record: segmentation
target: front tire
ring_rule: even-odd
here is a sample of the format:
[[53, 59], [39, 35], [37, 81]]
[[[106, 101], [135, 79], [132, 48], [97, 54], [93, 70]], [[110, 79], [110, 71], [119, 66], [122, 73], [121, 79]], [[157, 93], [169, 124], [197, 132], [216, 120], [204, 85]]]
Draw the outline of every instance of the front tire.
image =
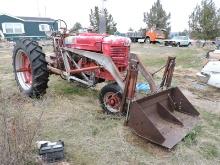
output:
[[146, 37], [145, 39], [145, 43], [148, 44], [152, 43], [151, 42], [149, 37]]
[[115, 83], [111, 84], [108, 84], [102, 88], [100, 92], [99, 99], [101, 105], [104, 111], [108, 114], [118, 114], [120, 113], [120, 109], [122, 98], [122, 93], [120, 87]]
[[29, 40], [30, 39], [22, 39], [17, 42], [13, 52], [13, 67], [15, 75], [15, 79], [19, 88], [21, 92], [31, 97], [39, 97], [45, 94], [46, 93], [46, 89], [48, 86], [47, 84], [49, 80], [48, 78], [49, 76], [49, 72], [47, 68], [47, 63], [45, 59], [45, 55], [42, 50], [42, 49], [38, 44], [37, 42]]

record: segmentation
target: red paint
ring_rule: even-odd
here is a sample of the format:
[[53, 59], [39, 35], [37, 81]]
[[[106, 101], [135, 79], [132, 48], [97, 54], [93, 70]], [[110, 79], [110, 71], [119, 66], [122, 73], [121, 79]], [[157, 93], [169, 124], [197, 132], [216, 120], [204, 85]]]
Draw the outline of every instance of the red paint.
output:
[[104, 101], [105, 103], [113, 108], [119, 108], [120, 106], [121, 100], [118, 96], [117, 94], [110, 92], [108, 93], [107, 93], [104, 99]]
[[[128, 57], [130, 49], [130, 39], [124, 37], [114, 36], [106, 34], [87, 33], [83, 33], [76, 36], [70, 36], [65, 39], [65, 45], [66, 47], [78, 49], [90, 51], [101, 53], [106, 56], [110, 56], [115, 64], [119, 71], [122, 72], [126, 71], [128, 66]], [[106, 70], [102, 68], [103, 69], [96, 70], [95, 72], [97, 77], [107, 80], [114, 80], [110, 73]], [[97, 64], [89, 61], [85, 62], [79, 61], [82, 68], [88, 67], [97, 66]]]
[[24, 77], [25, 81], [25, 83], [29, 84], [30, 86], [32, 83], [32, 73], [30, 63], [29, 57], [24, 53], [22, 55], [22, 68], [18, 69], [18, 71], [23, 72]]
[[102, 42], [104, 37], [108, 36], [109, 35], [105, 35], [93, 33], [85, 33], [75, 36], [66, 37], [69, 38], [71, 40], [70, 43], [66, 43], [66, 46], [70, 48], [74, 48], [78, 49], [91, 51], [98, 52], [102, 52]]
[[102, 68], [99, 66], [93, 66], [89, 67], [86, 67], [78, 69], [71, 70], [68, 72], [73, 73], [79, 73], [87, 71], [91, 71], [96, 70]]

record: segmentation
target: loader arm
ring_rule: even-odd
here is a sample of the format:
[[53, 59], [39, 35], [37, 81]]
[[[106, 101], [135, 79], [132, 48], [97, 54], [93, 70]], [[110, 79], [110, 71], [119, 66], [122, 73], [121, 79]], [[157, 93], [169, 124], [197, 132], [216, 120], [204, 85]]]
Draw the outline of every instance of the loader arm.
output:
[[138, 62], [138, 69], [142, 75], [148, 83], [150, 87], [151, 93], [155, 93], [157, 91], [157, 87], [155, 82], [154, 82], [152, 74], [145, 68], [144, 64], [143, 64], [138, 56], [139, 55], [137, 55], [133, 53], [130, 54], [130, 59], [135, 60]]
[[89, 51], [82, 50], [70, 48], [62, 48], [65, 50], [69, 52], [75, 53], [82, 56], [87, 57], [87, 58], [95, 60], [98, 64], [102, 66], [111, 74], [122, 90], [123, 92], [124, 90], [124, 83], [120, 73], [112, 60], [109, 56], [103, 56], [103, 54], [93, 52]]

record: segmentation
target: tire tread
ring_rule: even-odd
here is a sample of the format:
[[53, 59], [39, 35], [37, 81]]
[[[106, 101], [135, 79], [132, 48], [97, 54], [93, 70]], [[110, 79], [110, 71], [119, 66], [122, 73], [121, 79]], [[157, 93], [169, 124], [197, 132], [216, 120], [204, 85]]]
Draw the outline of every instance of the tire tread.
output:
[[[19, 87], [20, 91], [24, 92], [31, 97], [39, 97], [46, 93], [46, 89], [48, 88], [49, 74], [49, 72], [47, 68], [47, 61], [46, 63], [45, 55], [42, 50], [42, 46], [41, 48], [36, 41], [28, 40], [30, 39], [22, 39], [17, 42], [13, 52], [13, 64], [15, 75], [15, 79]], [[15, 60], [16, 55], [19, 50], [23, 50], [28, 56], [31, 64], [32, 72], [32, 86], [30, 90], [26, 91], [21, 87], [17, 78], [15, 70]]]

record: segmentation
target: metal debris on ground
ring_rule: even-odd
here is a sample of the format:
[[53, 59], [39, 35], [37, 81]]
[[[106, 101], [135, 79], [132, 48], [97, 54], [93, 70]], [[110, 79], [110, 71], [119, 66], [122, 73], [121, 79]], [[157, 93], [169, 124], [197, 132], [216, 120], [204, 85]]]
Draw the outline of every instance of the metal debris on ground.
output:
[[218, 42], [216, 41], [217, 45], [218, 43], [217, 49], [213, 51], [209, 51], [206, 56], [206, 62], [204, 66], [201, 71], [202, 72], [197, 73], [198, 80], [211, 86], [215, 87], [220, 88], [220, 41]]
[[40, 157], [40, 158], [43, 162], [47, 162], [51, 163], [63, 160], [64, 158], [64, 142], [60, 140], [58, 142], [42, 141], [38, 141], [37, 144], [38, 149]]

